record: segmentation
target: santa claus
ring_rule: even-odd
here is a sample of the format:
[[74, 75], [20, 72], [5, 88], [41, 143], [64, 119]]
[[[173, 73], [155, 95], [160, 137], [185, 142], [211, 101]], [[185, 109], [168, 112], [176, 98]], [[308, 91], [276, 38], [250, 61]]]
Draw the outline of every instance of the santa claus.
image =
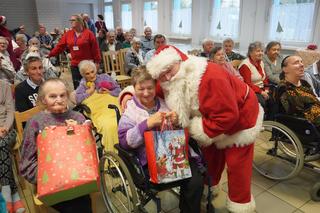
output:
[[208, 62], [203, 58], [192, 56], [187, 56], [175, 47], [166, 45], [159, 48], [151, 59], [147, 65], [147, 69], [154, 79], [158, 79], [166, 102], [170, 109], [176, 112], [181, 126], [189, 129], [191, 135], [198, 143], [202, 148], [204, 156], [208, 164], [208, 173], [211, 177], [214, 185], [218, 185], [226, 163], [227, 164], [228, 182], [228, 192], [227, 207], [230, 212], [253, 212], [255, 209], [255, 203], [250, 190], [252, 171], [253, 149], [253, 144], [260, 131], [263, 120], [263, 110], [259, 105], [255, 93], [244, 83], [224, 70], [220, 65]]

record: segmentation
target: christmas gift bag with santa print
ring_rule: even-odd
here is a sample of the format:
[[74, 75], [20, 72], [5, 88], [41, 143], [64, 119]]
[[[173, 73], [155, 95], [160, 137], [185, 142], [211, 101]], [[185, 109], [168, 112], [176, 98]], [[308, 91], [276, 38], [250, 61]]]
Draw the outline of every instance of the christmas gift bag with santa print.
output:
[[[147, 159], [148, 163], [148, 168], [151, 182], [159, 184], [160, 183], [167, 183], [188, 178], [192, 176], [190, 167], [188, 159], [188, 132], [182, 129], [178, 130], [173, 130], [171, 125], [162, 125], [161, 131], [148, 131], [144, 133], [145, 142]], [[164, 126], [168, 126], [165, 129]]]
[[37, 191], [38, 199], [47, 205], [53, 205], [60, 202], [69, 200], [94, 192], [98, 191], [98, 184], [99, 179], [97, 154], [95, 141], [92, 135], [91, 128], [89, 125], [74, 125], [72, 126], [53, 126], [47, 127], [39, 133], [37, 137], [38, 157]]

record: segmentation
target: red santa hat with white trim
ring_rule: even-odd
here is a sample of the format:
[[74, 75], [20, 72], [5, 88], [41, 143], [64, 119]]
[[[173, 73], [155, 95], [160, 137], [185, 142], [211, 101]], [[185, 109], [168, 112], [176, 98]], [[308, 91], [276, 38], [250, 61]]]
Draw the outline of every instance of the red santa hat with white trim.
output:
[[173, 46], [169, 45], [164, 45], [160, 47], [159, 47], [154, 54], [154, 55], [147, 64], [146, 67], [149, 73], [151, 74], [152, 78], [157, 79], [160, 75], [162, 72], [166, 71], [166, 68], [176, 62], [181, 61], [185, 61], [189, 58], [184, 53], [177, 48]]
[[4, 25], [6, 21], [6, 17], [4, 16], [0, 16], [0, 25]]

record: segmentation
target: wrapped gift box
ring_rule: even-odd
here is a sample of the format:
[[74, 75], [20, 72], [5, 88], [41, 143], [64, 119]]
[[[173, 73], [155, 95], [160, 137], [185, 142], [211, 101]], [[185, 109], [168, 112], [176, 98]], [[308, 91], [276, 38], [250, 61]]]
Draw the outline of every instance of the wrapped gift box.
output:
[[92, 135], [91, 128], [87, 125], [77, 125], [73, 126], [53, 126], [45, 128], [37, 137], [38, 157], [37, 193], [38, 199], [47, 205], [53, 205], [60, 202], [73, 199], [90, 193], [98, 191], [98, 187], [99, 179], [97, 154], [95, 141]]

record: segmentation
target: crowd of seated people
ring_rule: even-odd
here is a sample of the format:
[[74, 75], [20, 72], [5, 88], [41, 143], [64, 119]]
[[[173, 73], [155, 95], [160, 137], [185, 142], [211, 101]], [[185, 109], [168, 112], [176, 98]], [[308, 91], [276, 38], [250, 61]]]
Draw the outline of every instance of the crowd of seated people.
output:
[[[163, 34], [152, 35], [152, 29], [148, 26], [144, 28], [144, 35], [139, 39], [134, 28], [126, 32], [119, 26], [113, 31], [107, 29], [102, 15], [98, 15], [99, 20], [95, 22], [86, 14], [70, 16], [70, 28], [62, 34], [56, 29], [54, 34], [47, 33], [45, 25], [39, 25], [39, 30], [31, 37], [26, 33], [23, 25], [10, 32], [6, 27], [4, 19], [0, 17], [0, 83], [4, 85], [0, 88], [7, 88], [8, 84], [15, 85], [15, 110], [20, 112], [28, 110], [37, 105], [39, 88], [45, 82], [50, 82], [48, 88], [52, 84], [62, 86], [60, 80], [49, 80], [58, 77], [56, 67], [51, 64], [50, 57], [57, 56], [64, 51], [68, 51], [71, 56], [71, 71], [75, 95], [76, 104], [84, 103], [89, 106], [92, 112], [91, 118], [95, 126], [104, 135], [103, 143], [107, 150], [113, 150], [113, 144], [118, 143], [118, 136], [115, 114], [106, 108], [108, 102], [120, 106], [117, 98], [121, 90], [117, 82], [106, 74], [99, 75], [98, 71], [102, 63], [101, 58], [102, 52], [112, 51], [116, 52], [127, 47], [124, 64], [125, 73], [131, 77], [134, 70], [148, 63], [159, 47], [167, 44], [166, 38]], [[215, 46], [214, 40], [206, 39], [202, 43], [203, 51], [200, 55], [223, 67], [229, 73], [236, 76], [250, 87], [255, 93], [261, 105], [267, 109], [270, 96], [269, 87], [270, 83], [278, 85], [280, 93], [280, 101], [285, 113], [302, 117], [320, 127], [320, 80], [319, 76], [320, 64], [320, 59], [305, 70], [300, 57], [294, 56], [284, 58], [280, 53], [282, 44], [273, 40], [265, 46], [260, 42], [254, 42], [249, 45], [246, 57], [234, 51], [235, 42], [231, 39], [224, 40], [221, 47]], [[5, 129], [1, 128], [1, 140], [5, 139], [12, 129], [12, 124], [9, 122]], [[119, 128], [120, 143], [129, 146], [126, 136], [131, 129], [122, 132]], [[149, 79], [141, 80], [134, 79], [134, 89], [144, 86], [144, 82], [155, 83]], [[138, 107], [131, 105], [143, 100], [136, 91], [137, 96], [127, 103], [132, 107]], [[53, 91], [44, 90], [40, 101], [47, 104], [45, 96]], [[21, 199], [15, 195], [12, 199], [12, 208], [19, 208], [13, 203]], [[230, 63], [235, 60], [241, 60], [239, 67], [235, 67]], [[17, 193], [14, 185], [10, 185], [11, 194]], [[50, 116], [54, 117], [55, 113], [48, 104]], [[28, 158], [27, 148], [23, 146], [24, 157]], [[18, 44], [14, 50], [11, 43], [13, 39]], [[34, 183], [34, 179], [30, 179], [25, 172], [24, 176], [30, 181]], [[124, 108], [124, 118], [130, 117]], [[27, 165], [22, 165], [21, 170], [25, 171]], [[148, 112], [148, 107], [141, 109]], [[137, 79], [137, 73], [132, 76]], [[149, 113], [146, 119], [152, 117]], [[136, 143], [141, 145], [141, 139]], [[31, 132], [29, 127], [26, 132]], [[33, 122], [39, 118], [33, 118]], [[123, 125], [123, 119], [119, 124]]]

